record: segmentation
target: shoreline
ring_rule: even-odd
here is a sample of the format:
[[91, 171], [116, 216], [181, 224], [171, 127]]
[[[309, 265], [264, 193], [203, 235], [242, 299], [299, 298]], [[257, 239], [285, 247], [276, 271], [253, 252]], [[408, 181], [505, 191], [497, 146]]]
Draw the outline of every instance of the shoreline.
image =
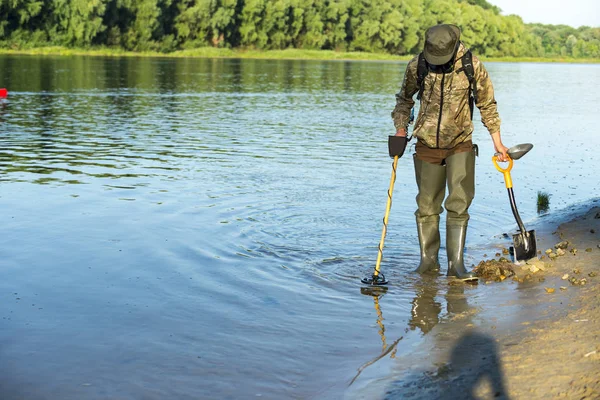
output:
[[[596, 198], [542, 216], [530, 227], [536, 231], [540, 262], [513, 266], [517, 275], [502, 282], [480, 282], [479, 286], [485, 285], [486, 297], [468, 311], [455, 313], [447, 322], [436, 325], [432, 331], [423, 336], [421, 345], [413, 351], [385, 363], [394, 365], [387, 371], [373, 371], [367, 381], [350, 390], [345, 399], [444, 399], [465, 398], [469, 392], [475, 398], [522, 399], [570, 398], [585, 399], [600, 399], [600, 199]], [[554, 246], [565, 241], [569, 242], [564, 255], [549, 259], [546, 249], [558, 250]], [[533, 265], [543, 268], [532, 273]], [[470, 303], [477, 303], [477, 299], [467, 297]]]
[[[70, 48], [58, 46], [50, 46], [16, 50], [0, 48], [0, 55], [66, 56], [115, 57], [198, 58], [221, 59], [252, 59], [275, 60], [305, 60], [336, 61], [378, 61], [407, 62], [412, 59], [414, 55], [399, 56], [383, 53], [349, 52], [340, 52], [329, 50], [305, 50], [293, 49], [260, 51], [256, 50], [237, 50], [207, 47], [194, 49], [182, 50], [166, 53], [151, 51], [134, 52], [111, 48]], [[600, 59], [594, 59], [559, 57], [490, 57], [478, 56], [484, 62], [527, 63], [557, 63], [580, 64], [600, 64]]]
[[544, 272], [543, 288], [547, 297], [563, 296], [566, 304], [561, 303], [564, 315], [535, 322], [527, 327], [520, 337], [500, 339], [500, 344], [514, 342], [512, 348], [504, 346], [500, 354], [508, 388], [511, 398], [561, 398], [600, 399], [600, 199], [593, 199], [585, 204], [569, 207], [568, 220], [558, 224], [554, 231], [541, 231], [542, 254], [549, 249], [557, 251], [556, 244], [568, 242], [564, 256], [555, 257], [551, 262], [546, 255], [545, 261], [552, 266]]

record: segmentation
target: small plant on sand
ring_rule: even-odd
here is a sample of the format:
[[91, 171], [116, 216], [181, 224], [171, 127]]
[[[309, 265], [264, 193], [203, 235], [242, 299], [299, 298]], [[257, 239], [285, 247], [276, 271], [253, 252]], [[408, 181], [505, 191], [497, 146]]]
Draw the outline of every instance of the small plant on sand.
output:
[[550, 194], [546, 193], [547, 192], [538, 191], [537, 194], [537, 210], [538, 214], [543, 213], [548, 211], [549, 207], [549, 202]]

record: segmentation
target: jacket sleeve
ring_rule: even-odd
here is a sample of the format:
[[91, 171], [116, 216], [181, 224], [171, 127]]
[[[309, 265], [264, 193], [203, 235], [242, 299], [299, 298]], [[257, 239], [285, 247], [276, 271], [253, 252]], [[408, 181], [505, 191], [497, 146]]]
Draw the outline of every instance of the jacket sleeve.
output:
[[408, 63], [400, 92], [396, 94], [396, 105], [391, 114], [396, 130], [407, 127], [409, 121], [411, 110], [415, 103], [413, 99], [414, 94], [418, 91], [417, 82], [417, 56]]
[[475, 77], [477, 85], [477, 101], [476, 105], [480, 111], [482, 122], [489, 132], [491, 134], [501, 131], [500, 130], [501, 121], [497, 109], [497, 103], [494, 96], [494, 91], [492, 83], [488, 73], [484, 66], [481, 62], [474, 63], [475, 65]]

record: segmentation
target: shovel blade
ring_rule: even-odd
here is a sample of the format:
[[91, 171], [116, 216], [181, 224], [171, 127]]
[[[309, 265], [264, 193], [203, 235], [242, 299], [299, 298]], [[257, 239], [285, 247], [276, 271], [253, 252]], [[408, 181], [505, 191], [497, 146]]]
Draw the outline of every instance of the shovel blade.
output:
[[520, 144], [512, 147], [507, 151], [508, 155], [514, 160], [518, 160], [526, 154], [533, 148], [533, 144], [527, 143], [523, 143], [525, 144]]
[[523, 232], [513, 235], [514, 253], [515, 260], [521, 261], [522, 260], [528, 260], [532, 258], [536, 257], [537, 253], [536, 244], [535, 231], [531, 230], [524, 233]]

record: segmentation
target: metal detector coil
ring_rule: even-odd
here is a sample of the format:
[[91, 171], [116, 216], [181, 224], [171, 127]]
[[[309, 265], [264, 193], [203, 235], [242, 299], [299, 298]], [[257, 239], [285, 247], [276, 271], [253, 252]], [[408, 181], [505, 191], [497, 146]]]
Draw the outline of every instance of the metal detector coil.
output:
[[377, 275], [373, 274], [372, 276], [363, 278], [361, 281], [362, 283], [374, 286], [383, 285], [387, 285], [388, 281], [385, 277], [380, 271]]

